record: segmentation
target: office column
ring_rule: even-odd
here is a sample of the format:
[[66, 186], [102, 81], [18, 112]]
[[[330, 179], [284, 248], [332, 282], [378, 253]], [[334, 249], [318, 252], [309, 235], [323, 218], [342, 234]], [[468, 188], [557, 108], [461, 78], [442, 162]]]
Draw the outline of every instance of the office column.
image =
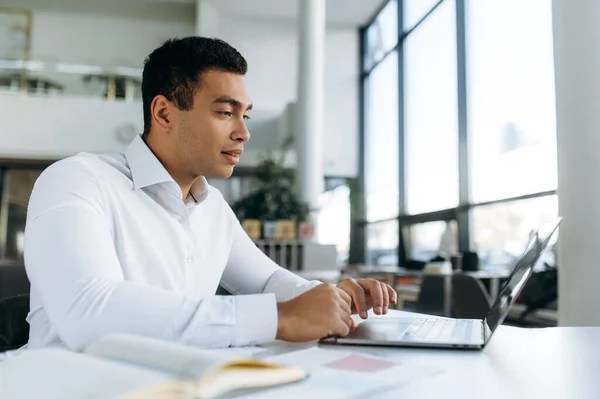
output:
[[564, 218], [560, 231], [559, 254], [559, 324], [564, 325], [600, 325], [600, 209], [600, 166], [597, 158], [600, 147], [600, 60], [600, 25], [597, 21], [600, 17], [600, 2], [593, 0], [553, 0], [554, 48], [556, 92], [558, 167], [559, 212]]
[[[323, 160], [324, 103], [325, 33], [326, 19], [325, 21], [326, 5], [325, 0], [301, 0], [299, 7], [299, 60], [297, 114], [298, 133], [296, 137], [298, 145], [297, 169], [298, 187], [301, 200], [307, 203], [313, 211], [317, 211], [319, 195], [323, 192], [324, 183]], [[313, 221], [315, 221], [316, 212], [313, 212]]]
[[196, 35], [200, 36], [217, 38], [219, 34], [218, 26], [219, 24], [219, 10], [214, 6], [203, 0], [196, 0], [196, 27], [195, 31]]

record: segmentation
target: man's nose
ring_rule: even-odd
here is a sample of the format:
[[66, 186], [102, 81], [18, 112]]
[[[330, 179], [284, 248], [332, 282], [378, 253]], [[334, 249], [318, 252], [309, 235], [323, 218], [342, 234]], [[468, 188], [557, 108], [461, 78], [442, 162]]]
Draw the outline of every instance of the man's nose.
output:
[[236, 128], [234, 132], [232, 134], [232, 139], [236, 141], [243, 142], [247, 142], [250, 138], [251, 136], [246, 124], [243, 120]]

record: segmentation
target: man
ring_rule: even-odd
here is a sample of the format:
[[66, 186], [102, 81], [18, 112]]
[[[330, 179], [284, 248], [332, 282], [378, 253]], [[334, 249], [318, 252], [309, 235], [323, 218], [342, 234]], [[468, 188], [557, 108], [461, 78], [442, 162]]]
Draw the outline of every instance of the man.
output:
[[[135, 138], [124, 154], [80, 154], [53, 164], [38, 178], [30, 199], [25, 236], [25, 263], [31, 283], [30, 347], [57, 345], [78, 350], [106, 333], [124, 332], [208, 347], [240, 346], [268, 342], [276, 338], [291, 341], [307, 341], [331, 335], [346, 335], [351, 327], [351, 313], [359, 313], [364, 318], [372, 306], [376, 314], [385, 314], [390, 303], [396, 303], [396, 294], [391, 287], [373, 280], [344, 280], [337, 286], [306, 281], [276, 265], [258, 249], [244, 232], [231, 209], [218, 191], [209, 185], [205, 178], [228, 178], [250, 137], [245, 122], [252, 107], [244, 81], [247, 65], [243, 57], [224, 41], [197, 37], [168, 41], [149, 56], [145, 63], [142, 86], [144, 121], [144, 135]], [[219, 283], [235, 295], [215, 296]]]

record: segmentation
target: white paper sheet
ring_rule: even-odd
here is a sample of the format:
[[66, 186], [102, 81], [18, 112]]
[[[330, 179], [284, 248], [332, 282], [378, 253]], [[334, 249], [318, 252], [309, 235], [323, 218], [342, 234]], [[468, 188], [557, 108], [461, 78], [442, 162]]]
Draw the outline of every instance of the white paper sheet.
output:
[[[264, 360], [282, 364], [291, 364], [301, 367], [310, 373], [310, 378], [294, 384], [256, 392], [243, 396], [244, 398], [261, 399], [272, 399], [285, 397], [286, 399], [325, 398], [343, 398], [370, 397], [401, 385], [431, 377], [441, 373], [442, 369], [411, 364], [405, 364], [397, 359], [381, 358], [356, 352], [328, 349], [317, 347], [265, 358]], [[348, 370], [332, 367], [332, 364], [344, 363], [344, 360], [350, 358], [364, 362], [383, 363], [394, 363], [379, 371], [375, 372], [365, 370], [361, 371]]]
[[113, 398], [119, 397], [126, 393], [165, 381], [170, 378], [164, 374], [144, 368], [140, 368], [120, 363], [97, 359], [93, 357], [58, 349], [41, 349], [33, 351], [28, 351], [9, 358], [0, 364], [0, 399], [46, 398], [50, 399]]

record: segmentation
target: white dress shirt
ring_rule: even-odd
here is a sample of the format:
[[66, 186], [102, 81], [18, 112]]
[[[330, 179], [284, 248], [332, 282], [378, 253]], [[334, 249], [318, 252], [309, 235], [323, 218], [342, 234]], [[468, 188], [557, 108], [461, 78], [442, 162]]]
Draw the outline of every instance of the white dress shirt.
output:
[[[28, 347], [59, 345], [78, 350], [106, 333], [124, 332], [208, 347], [242, 346], [273, 341], [277, 328], [277, 301], [288, 300], [320, 283], [307, 281], [276, 265], [254, 245], [219, 192], [202, 178], [196, 181], [186, 201], [182, 201], [180, 188], [141, 138], [137, 135], [124, 154], [80, 154], [57, 162], [44, 171], [35, 184], [28, 208], [24, 249], [25, 266], [31, 283], [30, 339]], [[236, 296], [215, 296], [219, 283]]]

